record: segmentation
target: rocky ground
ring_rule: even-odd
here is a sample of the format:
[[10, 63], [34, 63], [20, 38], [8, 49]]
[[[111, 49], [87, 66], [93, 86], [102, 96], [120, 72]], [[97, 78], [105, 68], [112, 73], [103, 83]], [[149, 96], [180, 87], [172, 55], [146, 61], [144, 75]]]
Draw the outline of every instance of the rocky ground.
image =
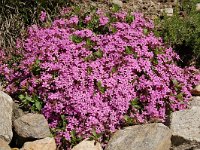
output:
[[174, 8], [178, 5], [180, 4], [178, 0], [101, 0], [97, 1], [91, 0], [81, 0], [83, 1], [81, 4], [79, 0], [75, 0], [75, 4], [76, 3], [87, 9], [87, 8], [89, 5], [94, 6], [101, 9], [105, 10], [109, 10], [109, 8], [112, 4], [116, 4], [122, 8], [122, 10], [129, 11], [138, 12], [142, 13], [149, 18], [154, 19], [157, 17], [162, 16], [165, 12], [168, 16], [172, 16], [174, 12]]

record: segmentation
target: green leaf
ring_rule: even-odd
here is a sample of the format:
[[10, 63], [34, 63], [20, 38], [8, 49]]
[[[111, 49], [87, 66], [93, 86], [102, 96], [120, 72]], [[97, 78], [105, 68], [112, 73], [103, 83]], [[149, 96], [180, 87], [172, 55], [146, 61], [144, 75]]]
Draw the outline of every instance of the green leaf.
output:
[[124, 119], [125, 121], [128, 125], [132, 125], [133, 124], [133, 120], [130, 116], [126, 115], [124, 115]]
[[41, 102], [37, 101], [36, 100], [35, 105], [38, 111], [39, 110], [40, 111], [42, 107], [42, 106]]
[[97, 137], [97, 134], [95, 130], [93, 130], [92, 133], [93, 136], [96, 137]]
[[112, 9], [113, 12], [118, 12], [120, 10], [120, 6], [116, 4], [113, 4]]
[[93, 46], [94, 43], [93, 43], [91, 39], [87, 38], [86, 41], [86, 45], [89, 46]]
[[154, 65], [158, 65], [158, 60], [155, 58], [153, 58], [152, 62]]
[[141, 109], [141, 106], [139, 104], [139, 100], [140, 99], [136, 98], [130, 101], [131, 105], [132, 106], [137, 109]]
[[65, 118], [65, 115], [61, 115], [61, 118], [64, 122]]
[[38, 59], [36, 59], [35, 64], [35, 65], [39, 65], [40, 64], [40, 60]]
[[156, 55], [164, 53], [163, 52], [162, 48], [155, 48], [154, 53]]
[[41, 70], [40, 65], [40, 60], [38, 59], [36, 59], [32, 67], [32, 73], [35, 75], [39, 75]]
[[106, 88], [102, 86], [101, 81], [98, 81], [96, 85], [97, 85], [98, 89], [101, 93], [105, 93], [106, 89]]
[[134, 54], [133, 50], [131, 46], [127, 46], [125, 49], [125, 54], [129, 55], [130, 54]]
[[34, 102], [34, 101], [30, 96], [26, 95], [25, 98], [26, 100], [30, 102]]
[[87, 70], [87, 72], [90, 76], [92, 72], [92, 67], [88, 67]]
[[118, 30], [114, 27], [111, 27], [111, 29], [112, 33], [116, 33], [117, 31]]
[[65, 130], [67, 123], [67, 121], [65, 115], [61, 115], [61, 125], [63, 130]]
[[90, 55], [84, 58], [85, 59], [83, 60], [88, 62], [94, 60], [92, 61], [96, 60], [96, 59], [93, 54]]
[[128, 23], [132, 23], [134, 20], [134, 16], [129, 13], [126, 17], [126, 22]]
[[183, 99], [183, 93], [180, 93], [176, 96], [178, 100], [182, 101]]
[[93, 55], [98, 58], [102, 58], [103, 56], [103, 51], [99, 50], [95, 52], [94, 51]]
[[17, 97], [21, 100], [22, 100], [26, 97], [25, 96], [21, 94]]
[[74, 43], [80, 43], [84, 40], [82, 38], [77, 36], [78, 35], [72, 35], [71, 38]]
[[148, 33], [148, 29], [144, 28], [146, 29], [143, 29], [143, 32], [146, 36]]
[[70, 134], [72, 138], [72, 139], [76, 139], [76, 131], [74, 130], [73, 129], [70, 133]]
[[172, 82], [177, 88], [179, 84], [177, 80], [176, 79], [172, 79]]
[[127, 122], [129, 118], [129, 116], [125, 115], [124, 118], [125, 121]]
[[117, 72], [118, 68], [117, 70], [117, 67], [113, 67], [111, 70], [112, 75], [113, 73]]
[[93, 140], [98, 141], [98, 139], [103, 135], [100, 133], [96, 133], [95, 129], [93, 129], [92, 132], [92, 136], [89, 137], [89, 140]]

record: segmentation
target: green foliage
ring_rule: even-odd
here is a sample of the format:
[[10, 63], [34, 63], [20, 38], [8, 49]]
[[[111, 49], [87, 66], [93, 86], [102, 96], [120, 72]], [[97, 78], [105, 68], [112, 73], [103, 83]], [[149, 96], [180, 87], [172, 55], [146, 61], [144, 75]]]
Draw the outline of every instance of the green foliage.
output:
[[36, 59], [36, 60], [32, 67], [32, 73], [35, 75], [39, 75], [41, 70], [40, 67], [40, 60]]
[[20, 94], [18, 98], [21, 100], [22, 104], [23, 107], [27, 107], [31, 109], [32, 112], [40, 112], [43, 105], [42, 99], [41, 101], [40, 98], [36, 95], [31, 96], [26, 93], [24, 94]]
[[92, 134], [89, 138], [89, 140], [91, 140], [100, 141], [98, 140], [102, 137], [102, 133], [97, 133], [93, 128]]
[[101, 51], [100, 49], [94, 52], [90, 55], [84, 58], [85, 61], [93, 61], [99, 58], [102, 58], [103, 56], [103, 51]]
[[133, 22], [134, 21], [134, 17], [135, 16], [131, 15], [130, 11], [126, 17], [126, 22], [129, 23]]
[[170, 17], [166, 15], [165, 14], [163, 19], [157, 19], [156, 21], [157, 27], [155, 33], [163, 38], [164, 42], [172, 46], [175, 51], [180, 55], [182, 61], [178, 63], [182, 66], [184, 66], [194, 64], [198, 67], [200, 67], [200, 16], [200, 12], [196, 12], [196, 3], [200, 2], [200, 0], [184, 0], [180, 5], [176, 7], [174, 15]]
[[133, 117], [132, 119], [130, 116], [126, 115], [124, 117], [125, 122], [128, 126], [132, 126], [134, 123]]
[[131, 46], [127, 46], [125, 49], [125, 54], [129, 54], [127, 55], [131, 54], [134, 54], [133, 50]]
[[71, 38], [74, 43], [81, 43], [83, 40], [81, 37], [74, 35], [73, 34]]
[[70, 134], [71, 135], [71, 139], [70, 143], [71, 147], [75, 146], [76, 145], [83, 140], [81, 137], [77, 137], [76, 132], [75, 130], [72, 130]]
[[136, 98], [131, 101], [130, 102], [132, 107], [133, 107], [137, 109], [141, 109], [141, 105], [139, 104], [139, 100], [140, 99]]
[[118, 12], [120, 10], [120, 6], [116, 4], [113, 4], [112, 8], [110, 9], [114, 12]]

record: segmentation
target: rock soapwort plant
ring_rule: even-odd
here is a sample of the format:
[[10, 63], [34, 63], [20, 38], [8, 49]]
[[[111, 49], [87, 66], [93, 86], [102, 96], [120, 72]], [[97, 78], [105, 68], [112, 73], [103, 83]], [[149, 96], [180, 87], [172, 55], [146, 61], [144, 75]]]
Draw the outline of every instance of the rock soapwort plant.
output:
[[[70, 15], [65, 14], [51, 23], [44, 21], [47, 25], [42, 26], [33, 25], [28, 28], [28, 33], [25, 40], [18, 40], [18, 53], [10, 57], [1, 50], [0, 69], [0, 76], [5, 85], [5, 89], [13, 96], [18, 97], [26, 107], [34, 111], [41, 111], [45, 116], [54, 135], [56, 136], [57, 144], [65, 148], [69, 149], [83, 139], [88, 137], [105, 143], [111, 133], [124, 126], [155, 121], [164, 122], [168, 114], [172, 111], [186, 109], [191, 96], [190, 91], [195, 84], [200, 80], [200, 76], [195, 68], [191, 67], [182, 69], [176, 63], [180, 57], [170, 48], [166, 47], [161, 38], [157, 38], [152, 31], [154, 27], [153, 22], [143, 18], [141, 14], [120, 12], [104, 13], [99, 10], [95, 13], [82, 15], [81, 17], [74, 14]], [[17, 61], [11, 61], [14, 57]]]

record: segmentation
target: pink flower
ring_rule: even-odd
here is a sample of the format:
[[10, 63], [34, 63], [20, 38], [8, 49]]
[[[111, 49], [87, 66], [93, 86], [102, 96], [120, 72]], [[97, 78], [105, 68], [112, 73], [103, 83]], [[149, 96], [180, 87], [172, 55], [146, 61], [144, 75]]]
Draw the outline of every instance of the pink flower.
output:
[[86, 16], [85, 19], [85, 23], [89, 23], [87, 22], [91, 21], [91, 16]]
[[41, 11], [39, 19], [42, 23], [43, 22], [46, 20], [47, 16], [47, 15], [46, 11]]
[[109, 21], [109, 18], [107, 17], [101, 16], [99, 19], [101, 27], [102, 26], [106, 25]]

